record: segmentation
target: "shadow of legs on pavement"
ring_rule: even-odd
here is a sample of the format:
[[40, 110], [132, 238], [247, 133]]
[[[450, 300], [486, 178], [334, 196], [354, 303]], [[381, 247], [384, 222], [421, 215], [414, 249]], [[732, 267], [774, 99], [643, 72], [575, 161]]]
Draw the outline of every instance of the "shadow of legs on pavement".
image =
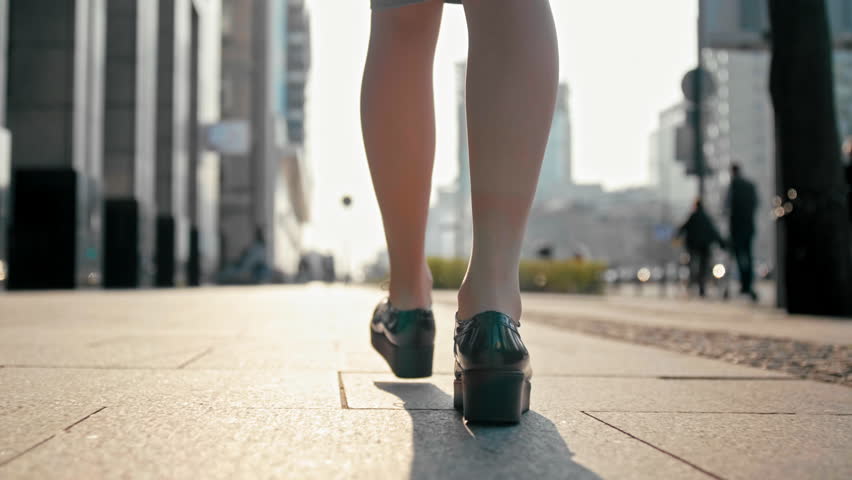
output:
[[411, 479], [442, 478], [546, 478], [599, 479], [598, 475], [573, 461], [573, 454], [553, 423], [541, 414], [529, 410], [518, 425], [498, 426], [466, 424], [460, 414], [452, 409], [452, 398], [431, 383], [375, 382], [376, 387], [399, 397], [412, 419], [413, 431], [413, 458], [410, 473]]

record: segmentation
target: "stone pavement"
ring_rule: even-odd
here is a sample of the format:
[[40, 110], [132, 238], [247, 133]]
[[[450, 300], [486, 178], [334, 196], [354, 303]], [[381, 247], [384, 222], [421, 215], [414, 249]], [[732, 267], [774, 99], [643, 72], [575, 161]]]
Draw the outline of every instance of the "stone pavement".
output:
[[[389, 374], [386, 365], [369, 347], [367, 322], [372, 308], [383, 292], [364, 288], [312, 285], [297, 287], [222, 288], [178, 290], [1, 294], [0, 304], [0, 478], [666, 478], [852, 478], [852, 388], [793, 378], [784, 374], [579, 334], [535, 321], [534, 308], [521, 330], [531, 352], [534, 372], [531, 410], [517, 427], [466, 426], [451, 405], [452, 304], [444, 297], [435, 307], [439, 327], [435, 376], [417, 381], [400, 381]], [[613, 308], [607, 299], [550, 297], [527, 304], [545, 303], [550, 314]], [[633, 316], [654, 315], [638, 307], [628, 308]], [[816, 329], [827, 335], [828, 325]]]

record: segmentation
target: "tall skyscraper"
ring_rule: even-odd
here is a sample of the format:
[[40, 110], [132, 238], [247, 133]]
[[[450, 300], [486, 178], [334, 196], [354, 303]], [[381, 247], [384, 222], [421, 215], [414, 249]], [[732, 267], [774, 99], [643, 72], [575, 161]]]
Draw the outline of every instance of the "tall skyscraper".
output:
[[535, 203], [539, 204], [555, 197], [563, 196], [573, 183], [572, 170], [572, 146], [570, 112], [570, 92], [568, 84], [559, 84], [556, 106], [546, 149], [544, 156], [535, 199]]
[[223, 70], [222, 112], [223, 118], [247, 122], [252, 136], [251, 149], [243, 154], [224, 156], [221, 179], [222, 196], [220, 218], [224, 249], [223, 264], [233, 264], [258, 236], [264, 239], [267, 265], [287, 274], [296, 273], [301, 249], [301, 229], [308, 216], [307, 191], [307, 172], [303, 162], [305, 85], [309, 68], [310, 50], [308, 19], [303, 0], [223, 0]]

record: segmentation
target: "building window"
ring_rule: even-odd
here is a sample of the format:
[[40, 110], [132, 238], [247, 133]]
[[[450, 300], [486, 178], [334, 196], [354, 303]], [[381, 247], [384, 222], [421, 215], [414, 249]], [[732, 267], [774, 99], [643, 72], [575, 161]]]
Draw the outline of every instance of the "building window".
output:
[[225, 39], [229, 38], [233, 35], [234, 11], [234, 0], [224, 0], [222, 6], [222, 15], [221, 22], [222, 34]]
[[852, 31], [852, 0], [841, 0], [842, 4], [841, 8], [844, 28], [846, 30]]
[[229, 76], [225, 75], [222, 79], [221, 86], [221, 104], [223, 113], [228, 114], [232, 113], [234, 106], [234, 84], [233, 79]]
[[758, 32], [762, 31], [763, 23], [764, 11], [763, 7], [764, 3], [762, 0], [740, 0], [740, 27], [744, 30], [750, 32]]

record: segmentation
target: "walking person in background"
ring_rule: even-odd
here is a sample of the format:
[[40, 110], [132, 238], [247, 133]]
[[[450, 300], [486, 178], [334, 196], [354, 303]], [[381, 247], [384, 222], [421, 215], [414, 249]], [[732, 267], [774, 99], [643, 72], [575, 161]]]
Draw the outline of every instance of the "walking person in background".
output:
[[[472, 253], [458, 296], [455, 338], [455, 405], [468, 421], [517, 422], [529, 408], [530, 376], [529, 355], [518, 332], [521, 309], [519, 269], [521, 246], [554, 112], [558, 78], [557, 40], [549, 0], [446, 0], [463, 4], [469, 35], [466, 94], [473, 231]], [[426, 262], [424, 245], [435, 147], [435, 127], [433, 97], [433, 61], [444, 5], [444, 0], [372, 0], [371, 34], [362, 87], [361, 107], [364, 142], [373, 183], [382, 216], [390, 262], [389, 296], [375, 308], [371, 324], [371, 342], [399, 377], [423, 377], [431, 375], [435, 332], [431, 303], [432, 277]]]
[[711, 219], [704, 209], [701, 200], [696, 200], [693, 211], [687, 220], [678, 230], [678, 237], [684, 237], [685, 245], [690, 256], [690, 284], [698, 284], [699, 296], [704, 297], [706, 293], [706, 282], [709, 271], [710, 258], [714, 244], [724, 247], [725, 243]]
[[731, 180], [726, 202], [726, 208], [729, 218], [729, 226], [731, 249], [737, 263], [740, 281], [740, 293], [751, 297], [753, 301], [757, 301], [758, 297], [753, 287], [754, 269], [752, 247], [755, 234], [755, 223], [754, 218], [757, 205], [757, 191], [753, 183], [743, 177], [740, 166], [734, 163], [731, 167]]

